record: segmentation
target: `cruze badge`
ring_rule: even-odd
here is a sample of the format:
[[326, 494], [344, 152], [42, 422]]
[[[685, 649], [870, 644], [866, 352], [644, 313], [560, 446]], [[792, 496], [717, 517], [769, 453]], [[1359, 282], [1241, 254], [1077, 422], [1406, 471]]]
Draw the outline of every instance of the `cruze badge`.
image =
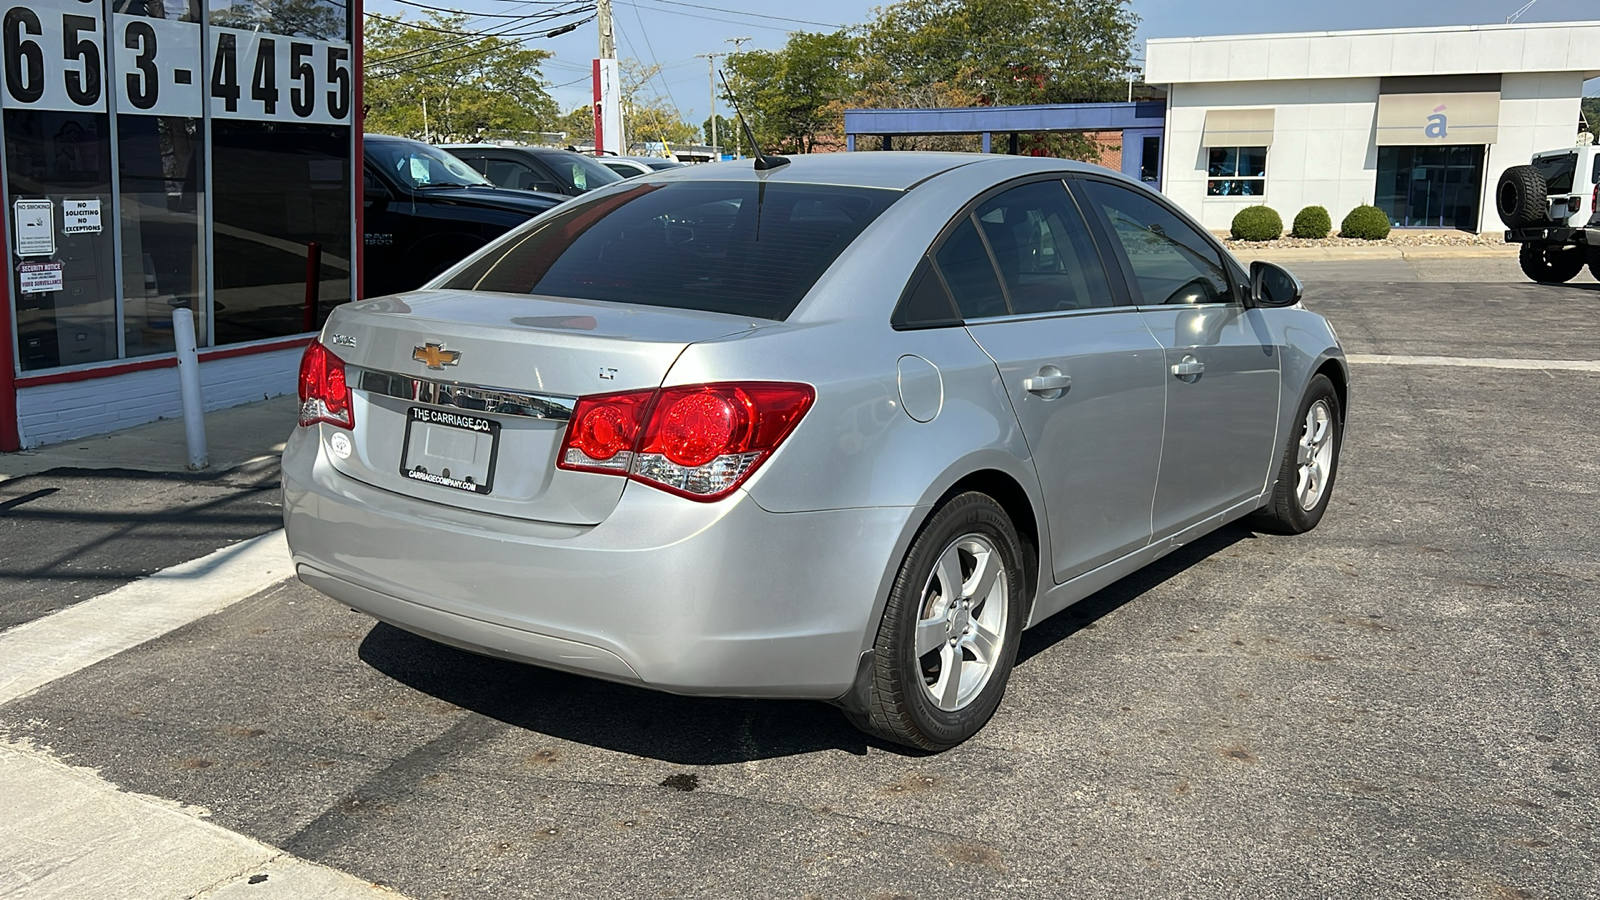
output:
[[413, 354], [413, 360], [424, 363], [430, 369], [441, 370], [447, 366], [456, 366], [461, 355], [459, 351], [445, 349], [442, 344], [429, 342], [424, 345], [415, 347]]

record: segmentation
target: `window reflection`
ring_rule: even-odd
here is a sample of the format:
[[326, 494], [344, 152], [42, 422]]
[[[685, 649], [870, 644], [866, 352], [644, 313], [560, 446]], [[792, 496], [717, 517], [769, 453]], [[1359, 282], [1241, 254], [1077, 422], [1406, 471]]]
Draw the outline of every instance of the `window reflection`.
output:
[[210, 21], [212, 25], [243, 30], [338, 41], [350, 40], [346, 3], [329, 0], [210, 0]]

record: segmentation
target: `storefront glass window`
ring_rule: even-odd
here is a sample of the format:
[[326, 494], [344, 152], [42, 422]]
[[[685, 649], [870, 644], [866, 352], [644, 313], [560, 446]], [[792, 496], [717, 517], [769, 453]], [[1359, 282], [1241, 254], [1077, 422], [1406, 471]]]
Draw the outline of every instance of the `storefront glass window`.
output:
[[[175, 350], [172, 310], [182, 307], [194, 311], [198, 345], [207, 344], [205, 258], [202, 227], [204, 204], [202, 94], [197, 74], [202, 71], [200, 9], [185, 0], [118, 0], [113, 7], [114, 82], [118, 90], [117, 145], [121, 212], [123, 324], [125, 354], [131, 357]], [[186, 83], [171, 74], [175, 69], [190, 73]]]
[[332, 305], [350, 300], [352, 280], [351, 208], [352, 72], [348, 6], [340, 0], [210, 0], [210, 72], [213, 170], [212, 225], [216, 338], [218, 345], [295, 334], [318, 327]]
[[1267, 147], [1214, 147], [1208, 149], [1207, 196], [1263, 196], [1265, 192]]
[[1378, 148], [1376, 205], [1385, 212], [1396, 227], [1456, 228], [1475, 232], [1478, 227], [1485, 149], [1482, 145], [1462, 146], [1384, 146]]
[[316, 329], [332, 306], [351, 299], [353, 65], [349, 6], [341, 0], [40, 0], [9, 6], [3, 17], [5, 78], [0, 80], [10, 281], [20, 369], [32, 371], [168, 352], [174, 350], [173, 312], [192, 309], [201, 346], [287, 336]]

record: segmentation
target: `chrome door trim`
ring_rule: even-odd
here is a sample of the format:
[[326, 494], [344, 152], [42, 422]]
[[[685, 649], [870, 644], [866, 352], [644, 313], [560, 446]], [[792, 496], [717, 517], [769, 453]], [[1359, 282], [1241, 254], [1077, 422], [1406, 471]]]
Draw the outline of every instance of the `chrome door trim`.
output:
[[353, 389], [413, 402], [503, 416], [511, 416], [569, 422], [576, 403], [576, 398], [443, 381], [350, 366], [347, 369]]

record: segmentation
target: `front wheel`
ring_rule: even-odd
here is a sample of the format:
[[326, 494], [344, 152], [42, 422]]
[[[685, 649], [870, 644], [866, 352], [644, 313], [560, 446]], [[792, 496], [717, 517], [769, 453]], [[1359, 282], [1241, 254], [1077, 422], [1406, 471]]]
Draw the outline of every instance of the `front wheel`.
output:
[[937, 511], [914, 542], [898, 570], [874, 644], [872, 700], [864, 712], [850, 715], [857, 727], [887, 740], [925, 750], [940, 751], [961, 743], [979, 731], [997, 709], [1014, 662], [1021, 631], [1026, 588], [1021, 543], [1010, 518], [999, 504], [985, 494], [970, 492], [955, 497]]
[[1588, 250], [1588, 267], [1592, 276], [1600, 281], [1600, 247], [1591, 246]]
[[1283, 534], [1299, 534], [1315, 528], [1323, 516], [1330, 501], [1342, 440], [1342, 423], [1339, 399], [1332, 383], [1325, 375], [1317, 374], [1303, 396], [1283, 455], [1270, 503], [1256, 514], [1255, 520], [1260, 530]]
[[1540, 283], [1565, 283], [1575, 277], [1585, 265], [1585, 251], [1578, 247], [1554, 245], [1522, 244], [1519, 253], [1519, 261], [1522, 269], [1529, 278]]

